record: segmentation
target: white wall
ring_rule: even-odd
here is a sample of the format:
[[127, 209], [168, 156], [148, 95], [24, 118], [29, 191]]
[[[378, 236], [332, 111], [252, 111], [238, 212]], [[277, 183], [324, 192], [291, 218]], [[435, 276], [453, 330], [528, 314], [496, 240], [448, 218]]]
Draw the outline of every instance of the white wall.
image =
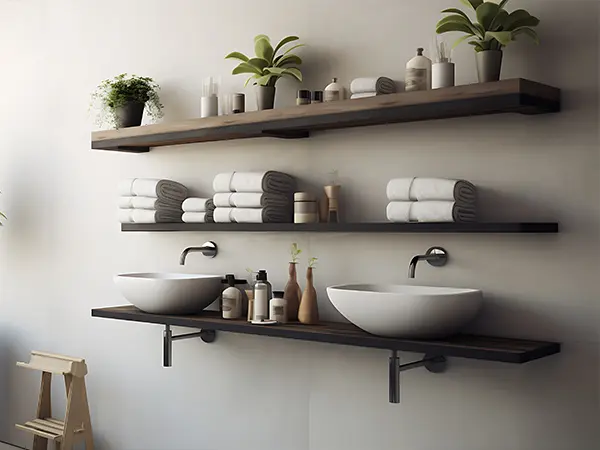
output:
[[[0, 235], [0, 440], [30, 446], [30, 438], [13, 429], [13, 424], [29, 417], [35, 408], [38, 376], [13, 367], [34, 348], [86, 357], [91, 368], [88, 383], [98, 449], [315, 450], [480, 450], [584, 450], [596, 448], [600, 439], [598, 263], [600, 220], [598, 116], [598, 1], [514, 0], [542, 19], [540, 48], [524, 41], [507, 50], [503, 77], [529, 77], [564, 89], [564, 111], [560, 115], [483, 117], [328, 132], [300, 141], [257, 140], [214, 143], [157, 149], [144, 156], [90, 151], [89, 94], [100, 80], [126, 71], [155, 77], [162, 84], [168, 122], [197, 115], [202, 76], [223, 75], [226, 87], [238, 90], [244, 79], [227, 76], [234, 64], [222, 57], [231, 50], [251, 51], [252, 36], [263, 32], [277, 38], [294, 32], [303, 38], [307, 88], [323, 88], [333, 75], [344, 81], [380, 73], [402, 79], [404, 65], [418, 46], [427, 46], [441, 9], [459, 4], [458, 0], [401, 0], [276, 2], [272, 0], [241, 1], [79, 0], [1, 0], [0, 23], [2, 107], [0, 111], [0, 205], [10, 218]], [[402, 375], [402, 405], [387, 403], [387, 352], [221, 333], [213, 346], [187, 340], [175, 344], [173, 368], [161, 368], [161, 326], [91, 319], [90, 308], [125, 303], [112, 284], [113, 274], [125, 271], [176, 271], [181, 249], [210, 239], [217, 241], [222, 251], [215, 261], [191, 255], [187, 272], [244, 274], [244, 267], [267, 268], [276, 287], [284, 286], [289, 244], [296, 240], [306, 253], [320, 257], [316, 278], [323, 317], [339, 319], [325, 296], [326, 285], [364, 281], [405, 283], [409, 258], [435, 244], [447, 247], [453, 263], [442, 269], [419, 267], [418, 283], [482, 288], [486, 293], [486, 306], [473, 332], [564, 342], [563, 354], [522, 366], [452, 359], [451, 370], [442, 376], [415, 370]], [[391, 176], [439, 176], [468, 178], [481, 187], [487, 219], [559, 220], [563, 230], [558, 236], [456, 235], [364, 235], [122, 234], [115, 220], [115, 186], [125, 176], [168, 177], [182, 181], [199, 193], [209, 193], [213, 175], [225, 169], [268, 169], [288, 170], [314, 188], [322, 185], [333, 167], [341, 173], [348, 220], [384, 220], [384, 184]], [[474, 56], [466, 45], [457, 51], [458, 83], [475, 82]], [[281, 82], [278, 105], [292, 104], [296, 85]]]

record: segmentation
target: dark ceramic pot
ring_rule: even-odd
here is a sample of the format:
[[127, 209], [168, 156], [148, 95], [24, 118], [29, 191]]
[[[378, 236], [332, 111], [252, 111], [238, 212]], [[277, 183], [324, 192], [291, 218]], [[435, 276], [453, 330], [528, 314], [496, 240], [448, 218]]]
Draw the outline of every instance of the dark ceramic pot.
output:
[[115, 119], [117, 128], [123, 128], [141, 126], [143, 114], [145, 106], [145, 103], [135, 102], [129, 102], [124, 105], [115, 109]]
[[257, 106], [258, 110], [266, 110], [273, 109], [274, 105], [276, 89], [274, 86], [256, 86]]
[[493, 50], [478, 52], [476, 54], [478, 77], [480, 83], [499, 81], [500, 80], [503, 55], [503, 51]]

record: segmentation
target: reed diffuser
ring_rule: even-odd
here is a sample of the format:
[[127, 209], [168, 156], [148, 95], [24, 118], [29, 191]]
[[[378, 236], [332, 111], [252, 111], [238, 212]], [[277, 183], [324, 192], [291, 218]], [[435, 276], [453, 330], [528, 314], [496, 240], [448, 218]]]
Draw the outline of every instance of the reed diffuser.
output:
[[452, 61], [452, 48], [443, 39], [438, 36], [436, 36], [433, 41], [432, 46], [432, 53], [434, 60], [432, 67], [432, 89], [437, 89], [451, 87], [455, 86], [455, 65]]

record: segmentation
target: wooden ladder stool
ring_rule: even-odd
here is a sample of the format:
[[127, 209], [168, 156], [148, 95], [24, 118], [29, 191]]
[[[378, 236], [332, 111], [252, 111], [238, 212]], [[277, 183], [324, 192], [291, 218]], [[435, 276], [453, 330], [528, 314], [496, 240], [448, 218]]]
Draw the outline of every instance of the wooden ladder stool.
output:
[[[84, 377], [87, 373], [87, 367], [84, 359], [75, 358], [36, 351], [32, 351], [30, 363], [17, 362], [17, 366], [40, 371], [42, 375], [36, 418], [23, 424], [17, 424], [16, 428], [32, 433], [34, 437], [32, 450], [47, 450], [49, 440], [54, 441], [56, 450], [72, 450], [75, 443], [84, 440], [86, 450], [94, 450], [91, 422]], [[64, 421], [52, 417], [51, 398], [51, 386], [52, 374], [62, 374], [64, 377], [67, 395], [67, 407]]]

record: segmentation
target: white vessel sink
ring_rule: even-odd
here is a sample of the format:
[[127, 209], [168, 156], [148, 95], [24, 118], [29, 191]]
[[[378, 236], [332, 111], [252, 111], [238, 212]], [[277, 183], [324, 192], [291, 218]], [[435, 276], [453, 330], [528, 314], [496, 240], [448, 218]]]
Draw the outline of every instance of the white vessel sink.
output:
[[442, 338], [455, 334], [476, 316], [482, 303], [482, 292], [478, 290], [404, 285], [374, 285], [363, 284], [334, 286], [327, 288], [328, 295], [335, 308], [348, 320], [368, 333], [380, 336], [402, 338]]
[[125, 298], [135, 306], [145, 312], [159, 314], [193, 314], [198, 313], [215, 301], [221, 293], [224, 287], [221, 281], [222, 277], [214, 275], [151, 273], [132, 273], [116, 275], [113, 280]]

